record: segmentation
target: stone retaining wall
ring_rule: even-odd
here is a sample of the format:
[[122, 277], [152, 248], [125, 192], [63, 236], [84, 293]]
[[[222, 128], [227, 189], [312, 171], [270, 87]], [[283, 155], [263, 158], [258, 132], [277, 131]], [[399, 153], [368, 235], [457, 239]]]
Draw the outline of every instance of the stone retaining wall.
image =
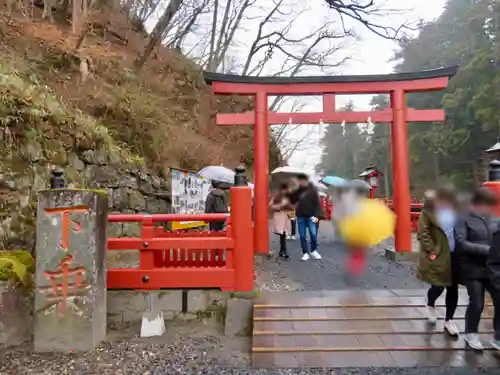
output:
[[[187, 312], [183, 313], [182, 308], [182, 290], [172, 290], [170, 291], [152, 291], [153, 295], [157, 298], [156, 306], [162, 309], [165, 320], [169, 321], [178, 319], [187, 320], [203, 320], [224, 324], [224, 333], [229, 336], [243, 336], [250, 335], [252, 330], [252, 312], [254, 295], [250, 294], [231, 293], [218, 291], [190, 290], [187, 296]], [[31, 339], [33, 331], [33, 297], [23, 293], [18, 289], [10, 287], [8, 283], [0, 282], [0, 347], [4, 345], [17, 345]], [[119, 329], [124, 326], [141, 323], [142, 314], [147, 310], [146, 292], [136, 291], [118, 291], [108, 290], [107, 295], [107, 320], [108, 328]]]
[[[125, 161], [120, 159], [111, 151], [101, 148], [96, 150], [88, 149], [79, 153], [72, 152], [62, 155], [56, 165], [44, 162], [44, 152], [37, 143], [29, 143], [20, 150], [21, 158], [18, 154], [10, 160], [3, 160], [0, 166], [0, 189], [2, 193], [0, 197], [0, 245], [6, 248], [12, 248], [33, 250], [36, 236], [35, 220], [36, 196], [37, 191], [49, 188], [52, 169], [57, 166], [64, 170], [64, 178], [69, 188], [90, 188], [107, 189], [109, 197], [109, 213], [170, 213], [170, 187], [168, 179], [168, 167], [163, 173], [158, 174], [146, 168], [140, 160]], [[137, 236], [140, 231], [140, 225], [133, 223], [114, 223], [109, 225], [109, 236], [116, 237], [126, 236], [130, 237]]]
[[[189, 290], [187, 296], [187, 312], [183, 313], [182, 308], [182, 291], [178, 290], [170, 291], [156, 291], [152, 292], [156, 299], [155, 306], [163, 311], [164, 319], [168, 321], [177, 319], [188, 320], [201, 320], [223, 323], [225, 336], [249, 336], [252, 332], [252, 318], [254, 293], [236, 293], [200, 290]], [[108, 291], [107, 299], [108, 326], [115, 328], [140, 322], [143, 313], [147, 308], [146, 292], [130, 291]]]
[[[220, 319], [224, 318], [227, 301], [230, 295], [227, 293], [215, 291], [191, 290], [187, 291], [187, 313], [182, 313], [182, 290], [160, 291], [152, 291], [153, 297], [157, 299], [155, 306], [162, 310], [166, 320], [179, 319], [188, 319], [213, 318]], [[108, 290], [107, 297], [107, 302], [108, 324], [114, 325], [134, 323], [140, 322], [143, 314], [147, 308], [146, 292], [134, 291], [124, 291]]]

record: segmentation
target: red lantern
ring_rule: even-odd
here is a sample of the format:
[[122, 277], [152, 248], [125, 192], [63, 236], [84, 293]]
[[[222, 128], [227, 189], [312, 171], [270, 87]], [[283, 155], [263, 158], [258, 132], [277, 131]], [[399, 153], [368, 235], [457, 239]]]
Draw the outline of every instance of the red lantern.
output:
[[374, 190], [380, 186], [379, 179], [379, 177], [384, 176], [381, 172], [377, 170], [375, 166], [369, 166], [358, 176], [362, 178], [370, 185], [370, 198], [374, 200]]

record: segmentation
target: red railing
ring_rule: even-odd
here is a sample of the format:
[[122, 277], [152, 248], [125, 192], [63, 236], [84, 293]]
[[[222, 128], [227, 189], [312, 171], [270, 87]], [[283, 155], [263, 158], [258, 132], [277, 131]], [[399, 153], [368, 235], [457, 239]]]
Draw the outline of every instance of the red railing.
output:
[[332, 218], [332, 205], [331, 200], [327, 197], [321, 197], [320, 200], [321, 206], [325, 215], [325, 220], [331, 220]]
[[[140, 268], [112, 268], [107, 270], [107, 289], [142, 289], [183, 288], [217, 288], [228, 291], [253, 291], [254, 272], [253, 234], [251, 216], [251, 189], [247, 187], [232, 187], [231, 192], [231, 214], [204, 214], [194, 215], [160, 214], [149, 215], [135, 214], [125, 214], [109, 215], [108, 222], [136, 222], [142, 225], [140, 238], [108, 238], [108, 250], [140, 250]], [[227, 220], [227, 230], [223, 232], [189, 232], [185, 233], [167, 232], [161, 227], [156, 227], [155, 223], [178, 221], [224, 221]]]

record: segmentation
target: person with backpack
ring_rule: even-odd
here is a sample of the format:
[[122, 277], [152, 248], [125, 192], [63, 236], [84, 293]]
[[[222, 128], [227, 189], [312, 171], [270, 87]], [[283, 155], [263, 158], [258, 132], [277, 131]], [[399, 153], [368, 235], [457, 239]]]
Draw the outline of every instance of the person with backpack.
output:
[[[205, 213], [229, 213], [228, 206], [228, 199], [225, 191], [220, 188], [220, 183], [216, 181], [212, 181], [212, 188], [207, 196], [205, 204]], [[225, 221], [213, 221], [209, 223], [209, 227], [210, 231], [221, 231], [224, 229]]]

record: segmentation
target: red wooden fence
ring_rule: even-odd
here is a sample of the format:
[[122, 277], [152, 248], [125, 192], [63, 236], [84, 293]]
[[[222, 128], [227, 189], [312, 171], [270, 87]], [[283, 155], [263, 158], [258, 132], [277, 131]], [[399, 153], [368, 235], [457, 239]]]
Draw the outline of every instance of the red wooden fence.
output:
[[[238, 186], [231, 188], [231, 214], [202, 214], [194, 215], [160, 214], [147, 215], [139, 214], [125, 214], [109, 215], [108, 222], [138, 222], [142, 225], [140, 238], [108, 238], [108, 250], [140, 250], [140, 268], [110, 268], [107, 273], [107, 289], [139, 289], [186, 288], [217, 288], [228, 291], [253, 291], [254, 273], [253, 232], [251, 214], [251, 188]], [[159, 227], [155, 227], [155, 223], [178, 221], [222, 221], [227, 219], [227, 230], [223, 232], [204, 232], [170, 233]]]

